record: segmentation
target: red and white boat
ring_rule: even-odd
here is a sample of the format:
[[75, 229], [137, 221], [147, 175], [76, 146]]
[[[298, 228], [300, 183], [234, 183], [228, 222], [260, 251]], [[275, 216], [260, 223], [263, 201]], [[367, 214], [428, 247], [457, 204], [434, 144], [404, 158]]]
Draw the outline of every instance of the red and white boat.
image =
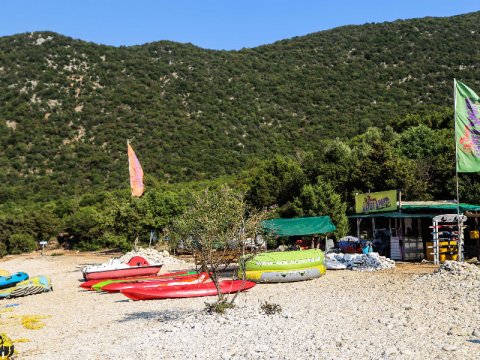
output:
[[123, 263], [116, 259], [112, 259], [107, 263], [99, 265], [91, 265], [87, 266], [82, 269], [83, 276], [85, 280], [115, 279], [128, 277], [149, 276], [156, 275], [164, 264], [149, 264], [147, 260], [140, 256], [136, 256], [131, 258], [128, 263]]

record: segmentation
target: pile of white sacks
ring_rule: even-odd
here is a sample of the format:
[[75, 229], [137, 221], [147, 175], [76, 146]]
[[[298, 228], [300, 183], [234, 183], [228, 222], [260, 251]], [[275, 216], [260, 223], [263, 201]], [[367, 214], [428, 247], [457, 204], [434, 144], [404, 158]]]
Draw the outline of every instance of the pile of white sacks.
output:
[[326, 254], [326, 265], [328, 270], [335, 270], [346, 269], [360, 271], [373, 271], [391, 269], [395, 267], [395, 261], [380, 255], [375, 252], [364, 254], [354, 254], [332, 253]]
[[186, 264], [186, 262], [182, 260], [169, 255], [168, 251], [159, 251], [155, 249], [151, 248], [141, 248], [137, 251], [131, 251], [120, 257], [119, 260], [122, 262], [128, 262], [132, 257], [136, 256], [140, 256], [147, 260], [151, 264], [176, 265], [181, 266]]

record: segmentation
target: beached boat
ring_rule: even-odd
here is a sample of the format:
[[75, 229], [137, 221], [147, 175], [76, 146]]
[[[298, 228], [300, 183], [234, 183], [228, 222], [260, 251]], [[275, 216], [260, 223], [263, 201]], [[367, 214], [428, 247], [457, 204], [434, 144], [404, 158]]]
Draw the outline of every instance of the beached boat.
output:
[[[144, 289], [157, 287], [162, 286], [170, 286], [185, 285], [203, 283], [210, 280], [209, 276], [206, 272], [187, 276], [179, 277], [167, 278], [152, 280], [144, 280], [134, 281], [115, 283], [111, 283], [103, 286], [98, 289], [107, 292], [119, 292], [123, 290], [134, 289]], [[98, 285], [93, 286], [94, 289], [101, 284], [96, 284]]]
[[195, 271], [182, 270], [180, 271], [172, 272], [150, 276], [131, 277], [110, 279], [100, 279], [90, 280], [82, 282], [79, 286], [85, 289], [89, 290], [93, 290], [92, 287], [96, 285], [101, 283], [101, 287], [107, 285], [111, 283], [122, 282], [126, 282], [148, 280], [155, 280], [167, 278], [172, 277], [176, 277], [193, 275], [198, 273]]
[[[207, 296], [214, 296], [218, 295], [217, 289], [213, 282], [205, 282], [205, 283], [185, 285], [168, 286], [164, 286], [152, 288], [140, 289], [130, 289], [121, 291], [122, 294], [133, 300], [150, 300], [157, 299], [180, 298], [202, 297]], [[224, 280], [219, 283], [221, 292], [225, 294], [248, 290], [256, 284], [248, 281], [236, 280]]]
[[113, 259], [104, 264], [87, 266], [82, 269], [82, 272], [85, 280], [108, 279], [124, 278], [128, 277], [149, 276], [156, 275], [160, 270], [163, 264], [156, 264], [152, 265], [148, 263], [148, 261], [141, 257], [135, 256], [127, 263], [122, 263], [117, 259]]
[[16, 284], [28, 279], [29, 277], [27, 273], [23, 272], [17, 272], [17, 273], [7, 276], [0, 276], [0, 289], [2, 289], [12, 287], [16, 285]]
[[[324, 254], [323, 251], [316, 249], [310, 249], [310, 250], [262, 253], [245, 262], [245, 271], [247, 280], [258, 282], [290, 282], [307, 280], [317, 278], [326, 273]], [[243, 276], [242, 263], [237, 274], [240, 279]]]

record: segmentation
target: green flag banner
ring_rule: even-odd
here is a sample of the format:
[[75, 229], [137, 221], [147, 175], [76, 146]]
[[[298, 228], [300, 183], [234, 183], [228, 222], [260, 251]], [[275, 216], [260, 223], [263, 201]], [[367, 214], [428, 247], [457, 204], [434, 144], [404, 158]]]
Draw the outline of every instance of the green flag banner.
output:
[[463, 83], [455, 81], [455, 134], [457, 154], [457, 172], [480, 172], [480, 100], [477, 94]]

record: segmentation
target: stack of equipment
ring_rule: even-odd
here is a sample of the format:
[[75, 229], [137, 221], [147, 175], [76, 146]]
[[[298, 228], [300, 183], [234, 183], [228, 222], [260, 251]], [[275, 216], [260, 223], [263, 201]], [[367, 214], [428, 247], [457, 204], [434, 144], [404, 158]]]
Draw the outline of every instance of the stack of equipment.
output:
[[13, 298], [32, 295], [54, 290], [53, 289], [50, 277], [45, 276], [41, 275], [40, 276], [36, 276], [27, 280], [22, 281], [18, 283], [14, 286], [0, 290], [0, 298]]

